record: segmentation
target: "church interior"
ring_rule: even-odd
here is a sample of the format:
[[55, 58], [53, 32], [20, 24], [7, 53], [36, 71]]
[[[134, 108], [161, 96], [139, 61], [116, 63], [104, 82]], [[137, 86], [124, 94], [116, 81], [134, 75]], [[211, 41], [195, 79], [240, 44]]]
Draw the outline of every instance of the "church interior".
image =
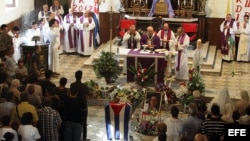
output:
[[[96, 60], [100, 60], [101, 52], [109, 52], [113, 53], [113, 57], [117, 62], [120, 69], [129, 68], [129, 58], [136, 58], [133, 64], [137, 70], [136, 65], [140, 63], [147, 64], [142, 61], [148, 56], [154, 64], [153, 70], [159, 73], [160, 58], [166, 61], [165, 51], [161, 56], [155, 49], [143, 54], [137, 56], [132, 54], [130, 49], [124, 45], [123, 37], [133, 24], [140, 35], [147, 34], [149, 25], [153, 28], [155, 33], [159, 32], [164, 28], [164, 23], [168, 23], [169, 29], [171, 29], [177, 37], [179, 28], [183, 28], [190, 40], [189, 44], [186, 48], [186, 61], [188, 68], [188, 72], [197, 71], [198, 81], [203, 84], [197, 83], [197, 85], [203, 85], [201, 92], [200, 86], [196, 86], [197, 89], [187, 89], [184, 93], [191, 96], [194, 100], [193, 92], [198, 90], [202, 98], [204, 98], [207, 108], [205, 112], [206, 116], [211, 113], [211, 102], [220, 96], [223, 89], [227, 89], [225, 95], [229, 95], [228, 102], [225, 97], [217, 102], [225, 101], [233, 104], [234, 112], [242, 99], [242, 91], [247, 92], [248, 98], [244, 108], [250, 105], [249, 96], [250, 91], [248, 82], [250, 79], [250, 36], [247, 40], [247, 54], [248, 59], [246, 61], [238, 60], [237, 56], [241, 50], [241, 33], [231, 33], [233, 27], [230, 28], [230, 36], [233, 35], [233, 47], [228, 50], [232, 52], [231, 60], [224, 59], [222, 40], [224, 36], [220, 28], [229, 14], [234, 20], [237, 29], [241, 28], [240, 24], [244, 21], [245, 11], [237, 9], [245, 4], [249, 0], [244, 0], [240, 3], [229, 0], [222, 0], [218, 1], [210, 0], [55, 0], [59, 1], [64, 11], [62, 18], [67, 16], [69, 8], [73, 9], [73, 14], [79, 18], [84, 15], [89, 7], [92, 16], [97, 14], [97, 23], [92, 31], [96, 31], [93, 36], [93, 51], [89, 54], [81, 54], [76, 51], [72, 52], [66, 52], [64, 44], [66, 31], [63, 26], [60, 36], [62, 50], [59, 54], [59, 75], [55, 73], [51, 77], [50, 81], [59, 87], [61, 77], [67, 78], [66, 88], [70, 88], [72, 83], [76, 81], [75, 74], [76, 71], [82, 71], [82, 82], [89, 84], [88, 82], [94, 82], [98, 88], [90, 87], [92, 94], [87, 98], [88, 104], [87, 127], [87, 136], [85, 140], [82, 134], [80, 140], [103, 141], [115, 141], [119, 140], [130, 141], [157, 141], [157, 134], [150, 135], [136, 132], [137, 127], [134, 125], [139, 125], [142, 120], [150, 120], [153, 116], [157, 121], [157, 123], [163, 122], [172, 116], [171, 106], [177, 106], [179, 115], [178, 119], [184, 120], [189, 118], [188, 104], [183, 104], [183, 96], [178, 96], [183, 87], [190, 84], [192, 77], [196, 77], [187, 72], [188, 76], [188, 80], [177, 79], [175, 76], [175, 66], [178, 61], [179, 53], [170, 60], [167, 60], [171, 67], [170, 68], [171, 75], [167, 76], [166, 70], [162, 71], [164, 77], [159, 82], [157, 76], [152, 77], [153, 82], [143, 86], [147, 89], [139, 105], [133, 110], [129, 121], [127, 134], [121, 132], [127, 132], [120, 128], [121, 138], [112, 137], [108, 134], [108, 130], [114, 131], [108, 128], [106, 108], [110, 103], [114, 102], [111, 95], [115, 91], [111, 91], [114, 87], [119, 88], [137, 85], [136, 81], [128, 81], [129, 74], [129, 70], [121, 70], [117, 78], [112, 78], [110, 83], [103, 77], [99, 78], [94, 69]], [[38, 14], [46, 3], [49, 7], [53, 5], [54, 0], [11, 0], [0, 1], [0, 9], [1, 25], [6, 24], [9, 32], [15, 26], [19, 27], [19, 36], [22, 37], [26, 36], [26, 31], [31, 28], [31, 22], [40, 23]], [[150, 92], [161, 94], [160, 108], [157, 110], [157, 114], [145, 114], [145, 103]], [[20, 53], [19, 58], [24, 59], [24, 65], [28, 67], [32, 67], [28, 56], [32, 55], [36, 45], [28, 45], [24, 43], [17, 47]], [[50, 42], [48, 43], [40, 44], [42, 55], [40, 58], [44, 67], [41, 71], [40, 79], [45, 79], [44, 73], [49, 67], [49, 55]], [[200, 45], [199, 60], [203, 60], [194, 69], [195, 61], [194, 56], [198, 48]], [[174, 95], [168, 95], [169, 91], [156, 91], [159, 84], [165, 88], [173, 91]], [[231, 119], [233, 112], [227, 112], [219, 113], [222, 115], [227, 114]], [[250, 35], [250, 24], [248, 21], [247, 26], [249, 30], [247, 34]], [[226, 42], [227, 46], [231, 45], [227, 39]], [[2, 43], [0, 43], [0, 53], [2, 50]], [[112, 121], [108, 124], [117, 124]], [[171, 130], [168, 125], [166, 130]], [[102, 90], [107, 88], [104, 94]], [[144, 51], [142, 46], [139, 50]], [[57, 140], [64, 140], [63, 137]], [[246, 115], [250, 120], [250, 115]], [[96, 37], [98, 33], [98, 42]], [[160, 57], [151, 57], [155, 55]], [[134, 108], [132, 103], [131, 109]], [[176, 38], [178, 44], [179, 39]], [[201, 41], [199, 45], [198, 39]]]

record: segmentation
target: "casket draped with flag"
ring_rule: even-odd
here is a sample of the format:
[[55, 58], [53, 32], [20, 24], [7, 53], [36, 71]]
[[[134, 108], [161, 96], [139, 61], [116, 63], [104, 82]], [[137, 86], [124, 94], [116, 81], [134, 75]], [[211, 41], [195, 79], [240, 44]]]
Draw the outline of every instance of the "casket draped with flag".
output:
[[121, 140], [128, 141], [129, 135], [128, 136], [129, 130], [129, 122], [131, 115], [131, 109], [132, 111], [131, 105], [130, 105], [126, 103], [115, 103], [111, 102], [105, 106], [105, 115], [106, 129], [107, 139], [110, 140]]

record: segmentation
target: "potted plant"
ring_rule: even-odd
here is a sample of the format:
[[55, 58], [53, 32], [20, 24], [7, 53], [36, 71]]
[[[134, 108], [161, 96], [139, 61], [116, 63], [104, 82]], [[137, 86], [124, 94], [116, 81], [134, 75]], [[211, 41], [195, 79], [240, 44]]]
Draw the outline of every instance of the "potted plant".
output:
[[98, 79], [104, 77], [107, 84], [109, 84], [111, 81], [111, 79], [116, 79], [121, 74], [122, 70], [121, 66], [120, 68], [118, 62], [114, 57], [115, 54], [111, 52], [108, 52], [102, 51], [100, 56], [101, 57], [93, 61], [93, 68], [96, 75]]

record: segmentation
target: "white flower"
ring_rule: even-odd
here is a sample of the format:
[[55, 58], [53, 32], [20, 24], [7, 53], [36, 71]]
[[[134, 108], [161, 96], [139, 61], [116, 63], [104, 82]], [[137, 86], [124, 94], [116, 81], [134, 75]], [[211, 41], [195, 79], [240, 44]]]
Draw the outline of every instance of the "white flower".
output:
[[137, 91], [137, 89], [133, 88], [132, 91], [136, 93]]

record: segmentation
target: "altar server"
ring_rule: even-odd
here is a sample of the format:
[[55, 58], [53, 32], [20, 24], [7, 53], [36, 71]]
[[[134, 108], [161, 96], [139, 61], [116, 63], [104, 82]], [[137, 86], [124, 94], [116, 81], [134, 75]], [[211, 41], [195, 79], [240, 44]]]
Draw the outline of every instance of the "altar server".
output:
[[64, 18], [63, 25], [65, 33], [64, 34], [64, 46], [66, 53], [76, 52], [77, 48], [77, 19], [78, 19], [76, 15], [73, 15], [73, 11], [70, 7], [68, 11], [69, 12]]
[[190, 40], [188, 35], [187, 35], [182, 27], [179, 27], [177, 31], [178, 35], [176, 39], [176, 43], [175, 45], [176, 49], [178, 52], [177, 60], [175, 61], [176, 63], [176, 79], [183, 80], [188, 80], [188, 64], [187, 47], [189, 46]]
[[175, 36], [174, 33], [169, 27], [168, 23], [165, 23], [163, 27], [164, 28], [160, 30], [157, 35], [160, 37], [161, 41], [160, 45], [161, 45], [162, 48], [166, 48], [164, 49], [170, 50], [170, 46], [169, 48], [170, 44], [169, 46], [170, 41], [174, 41], [175, 40]]
[[50, 29], [48, 31], [48, 38], [50, 43], [49, 48], [48, 60], [49, 64], [48, 65], [48, 69], [53, 71], [55, 74], [59, 75], [59, 51], [61, 47], [60, 44], [60, 33], [59, 24], [57, 20], [56, 19], [52, 19], [49, 21], [49, 25]]
[[231, 14], [227, 14], [225, 21], [222, 22], [220, 26], [220, 30], [222, 34], [222, 46], [221, 51], [222, 55], [222, 59], [228, 61], [232, 61], [234, 59], [233, 54], [233, 49], [235, 46], [235, 33], [237, 30], [237, 26], [236, 22], [232, 19]]
[[143, 35], [142, 35], [141, 39], [140, 43], [141, 41], [141, 45], [147, 45], [148, 47], [152, 47], [156, 49], [159, 48], [160, 48], [160, 39], [155, 32], [152, 26], [148, 26], [147, 28], [147, 32]]
[[249, 61], [250, 59], [250, 30], [249, 17], [248, 15], [244, 15], [244, 21], [239, 24], [239, 28], [238, 31], [240, 35], [239, 45], [238, 46], [237, 61]]
[[92, 17], [89, 15], [89, 11], [85, 11], [83, 16], [81, 16], [78, 20], [77, 25], [79, 30], [79, 34], [78, 47], [77, 52], [82, 55], [86, 55], [88, 56], [92, 54], [94, 50], [93, 39], [93, 30], [95, 27], [95, 22], [94, 22]]
[[28, 29], [25, 33], [26, 38], [27, 40], [27, 44], [30, 45], [35, 45], [35, 43], [40, 44], [40, 39], [35, 42], [36, 41], [31, 41], [34, 39], [32, 38], [36, 36], [40, 38], [41, 34], [40, 28], [38, 28], [38, 24], [36, 22], [32, 22], [32, 28]]

